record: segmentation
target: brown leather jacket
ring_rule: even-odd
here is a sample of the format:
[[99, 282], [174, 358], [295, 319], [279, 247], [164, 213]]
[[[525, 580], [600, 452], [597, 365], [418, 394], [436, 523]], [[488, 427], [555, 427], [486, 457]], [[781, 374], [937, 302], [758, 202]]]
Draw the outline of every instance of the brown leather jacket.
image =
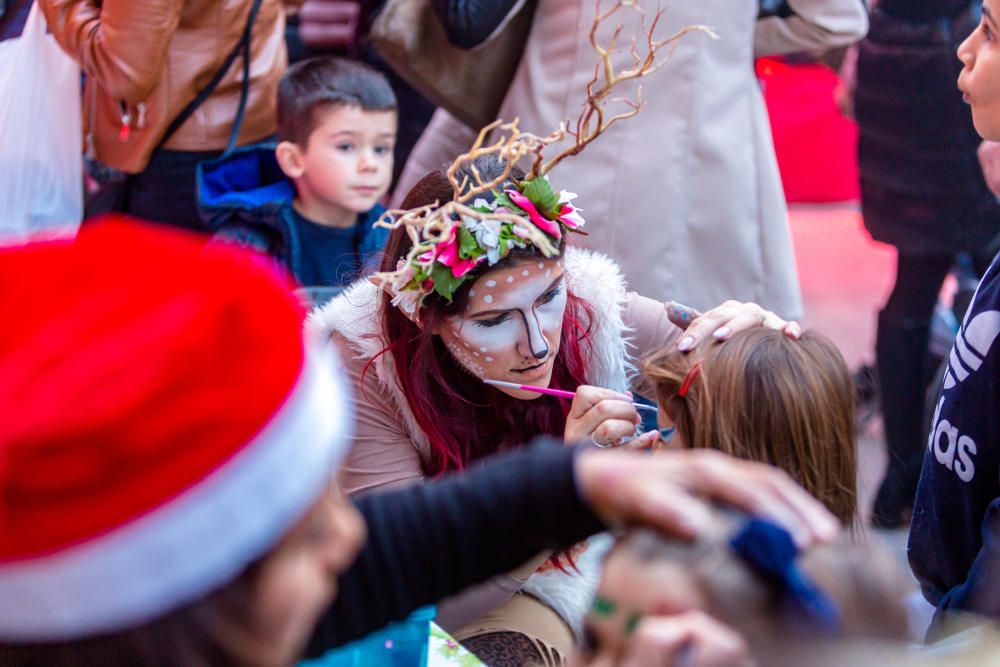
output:
[[[62, 47], [79, 62], [88, 77], [82, 105], [87, 154], [119, 170], [135, 174], [143, 170], [170, 123], [210, 80], [243, 34], [252, 0], [39, 0], [51, 31]], [[250, 94], [238, 143], [243, 144], [261, 139], [275, 132], [276, 87], [288, 64], [284, 39], [284, 9], [282, 0], [263, 0], [253, 29]], [[238, 105], [242, 74], [242, 61], [238, 58], [212, 94], [162, 148], [186, 151], [224, 150]], [[129, 131], [121, 129], [127, 116]]]

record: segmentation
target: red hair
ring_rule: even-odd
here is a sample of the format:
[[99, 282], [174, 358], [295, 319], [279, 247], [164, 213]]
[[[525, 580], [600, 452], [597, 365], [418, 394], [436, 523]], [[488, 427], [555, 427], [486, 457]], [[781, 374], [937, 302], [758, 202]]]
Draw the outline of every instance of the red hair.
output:
[[[392, 354], [396, 369], [396, 381], [430, 446], [430, 458], [425, 463], [425, 473], [435, 475], [463, 469], [468, 463], [523, 444], [542, 434], [562, 438], [570, 405], [570, 400], [546, 396], [531, 400], [522, 400], [507, 395], [470, 374], [451, 356], [438, 336], [432, 333], [446, 315], [441, 310], [426, 308], [420, 327], [389, 303], [388, 295], [383, 301], [383, 334], [386, 340], [393, 341], [383, 353]], [[585, 345], [590, 346], [589, 327], [593, 314], [592, 308], [583, 300], [568, 292], [562, 327], [560, 348], [553, 362], [552, 386], [573, 389], [586, 381]]]

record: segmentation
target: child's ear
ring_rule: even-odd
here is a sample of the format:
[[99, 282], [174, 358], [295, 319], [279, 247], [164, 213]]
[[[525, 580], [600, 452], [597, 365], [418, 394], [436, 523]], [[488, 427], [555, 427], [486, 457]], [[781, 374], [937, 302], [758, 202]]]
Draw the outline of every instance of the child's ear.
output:
[[282, 141], [277, 146], [275, 150], [277, 160], [282, 171], [288, 178], [295, 179], [302, 177], [305, 171], [305, 166], [302, 152], [296, 143], [289, 141]]

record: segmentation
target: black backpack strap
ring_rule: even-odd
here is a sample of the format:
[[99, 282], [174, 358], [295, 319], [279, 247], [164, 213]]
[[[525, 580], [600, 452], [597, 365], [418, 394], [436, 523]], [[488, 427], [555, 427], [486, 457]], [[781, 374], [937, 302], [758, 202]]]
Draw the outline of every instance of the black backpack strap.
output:
[[253, 26], [260, 8], [262, 0], [253, 0], [244, 31], [239, 41], [226, 57], [222, 65], [209, 82], [198, 94], [174, 119], [169, 125], [165, 133], [157, 145], [157, 149], [167, 142], [195, 111], [214, 91], [239, 55], [243, 53], [243, 78], [239, 105], [226, 151], [228, 153], [235, 146], [242, 123], [249, 90], [250, 58], [250, 49]]

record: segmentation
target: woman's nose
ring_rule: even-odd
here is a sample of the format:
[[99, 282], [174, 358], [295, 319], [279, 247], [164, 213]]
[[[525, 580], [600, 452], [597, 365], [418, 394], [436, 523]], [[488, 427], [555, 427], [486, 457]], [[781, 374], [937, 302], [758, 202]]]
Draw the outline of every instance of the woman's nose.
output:
[[518, 311], [522, 317], [527, 337], [528, 350], [533, 358], [540, 360], [546, 358], [550, 350], [546, 339], [534, 313], [526, 313], [522, 311]]

